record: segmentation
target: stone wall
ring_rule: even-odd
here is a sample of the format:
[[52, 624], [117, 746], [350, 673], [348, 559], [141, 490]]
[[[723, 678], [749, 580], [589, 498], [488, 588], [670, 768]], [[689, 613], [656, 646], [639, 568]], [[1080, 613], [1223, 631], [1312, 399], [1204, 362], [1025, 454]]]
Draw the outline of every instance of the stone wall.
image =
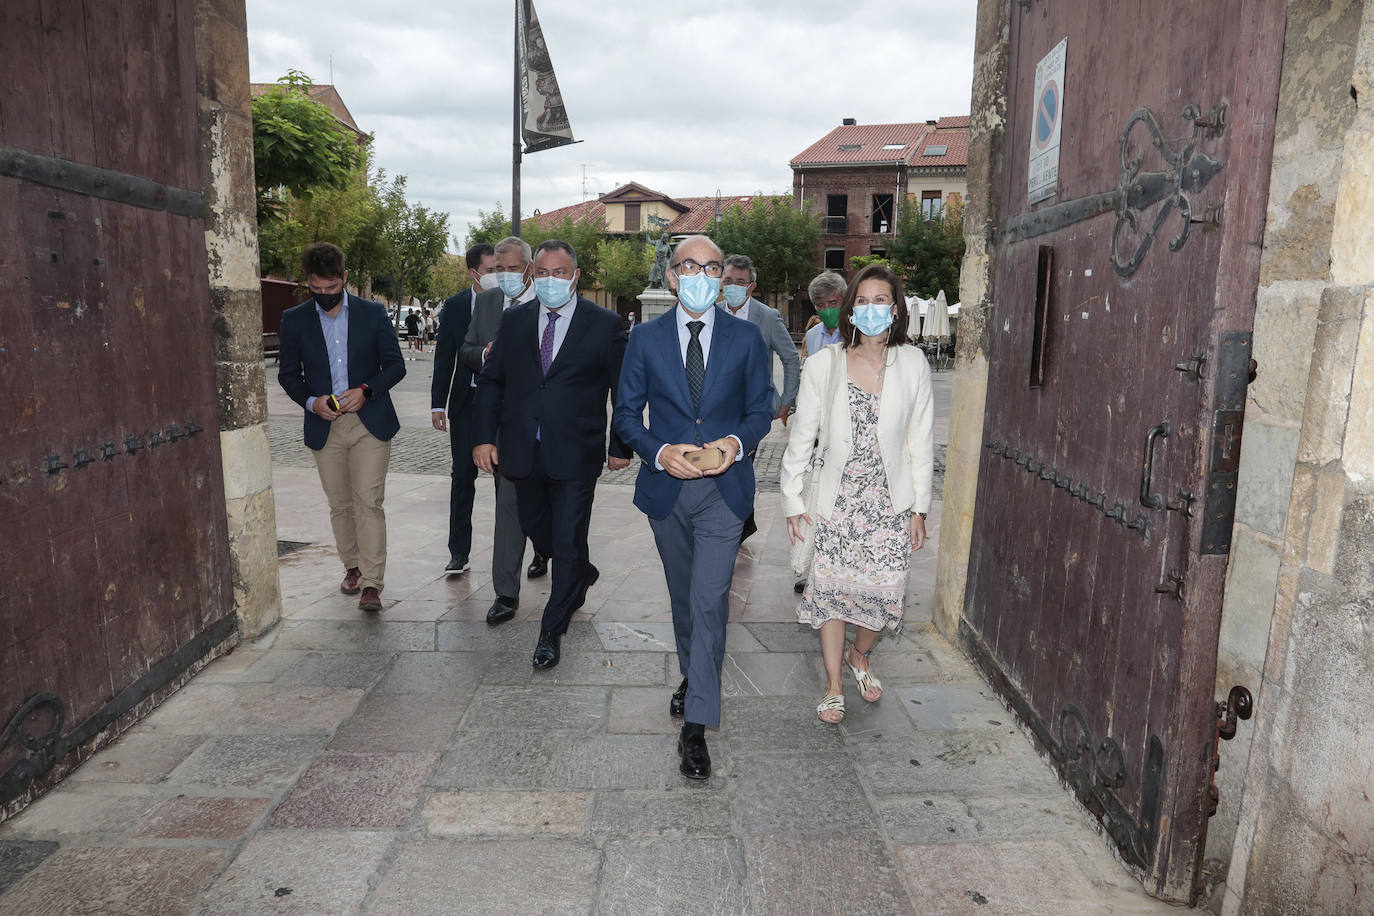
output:
[[1374, 11], [1362, 2], [1290, 2], [1255, 333], [1259, 372], [1247, 405], [1234, 552], [1224, 611], [1218, 689], [1245, 682], [1258, 697], [1251, 742], [1223, 746], [1222, 804], [1206, 849], [1211, 870], [1220, 873], [1231, 863], [1221, 904], [1223, 913], [1374, 913], [1374, 806], [1370, 789], [1374, 759], [1374, 588], [1374, 207]]
[[959, 332], [957, 338], [946, 474], [944, 486], [936, 590], [933, 613], [935, 625], [952, 641], [957, 641], [957, 630], [963, 607], [981, 451], [988, 368], [988, 325], [994, 305], [994, 245], [1001, 217], [993, 190], [1000, 170], [1005, 131], [1008, 54], [1009, 3], [983, 0], [978, 5], [970, 142], [964, 215], [966, 250], [961, 273]]
[[268, 630], [281, 616], [281, 600], [277, 573], [275, 512], [267, 431], [265, 375], [262, 351], [262, 328], [246, 20], [244, 0], [199, 0], [196, 7], [196, 58], [202, 164], [207, 205], [206, 238], [214, 327], [220, 427], [235, 605], [243, 635], [250, 638]]

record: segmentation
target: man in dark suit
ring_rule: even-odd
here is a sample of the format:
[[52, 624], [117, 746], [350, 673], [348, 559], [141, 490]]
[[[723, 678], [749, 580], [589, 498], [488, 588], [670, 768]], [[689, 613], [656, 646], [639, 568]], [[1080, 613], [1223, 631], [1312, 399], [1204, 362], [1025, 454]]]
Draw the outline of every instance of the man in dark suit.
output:
[[[721, 677], [731, 581], [744, 519], [751, 514], [754, 495], [754, 471], [749, 456], [769, 429], [773, 415], [769, 351], [757, 326], [714, 307], [723, 271], [723, 253], [709, 238], [695, 235], [682, 241], [674, 252], [666, 278], [677, 287], [678, 303], [671, 311], [636, 328], [626, 349], [612, 430], [643, 459], [633, 502], [649, 517], [670, 594], [676, 644], [683, 681], [670, 702], [670, 714], [685, 717], [679, 742], [680, 772], [691, 778], [706, 779], [711, 769], [703, 728], [719, 726]], [[704, 448], [721, 463], [702, 471], [686, 456]], [[647, 403], [651, 423], [645, 428], [642, 414]]]
[[401, 426], [388, 392], [407, 374], [395, 331], [383, 305], [347, 295], [344, 252], [330, 243], [308, 245], [302, 255], [302, 270], [313, 298], [283, 313], [281, 324], [279, 383], [291, 398], [305, 409], [304, 441], [312, 449], [331, 512], [331, 522], [340, 558], [347, 570], [340, 591], [360, 595], [359, 609], [380, 612], [386, 560], [386, 522], [382, 506], [391, 440]]
[[432, 424], [436, 430], [449, 432], [452, 458], [447, 574], [458, 575], [468, 571], [472, 536], [471, 516], [475, 495], [476, 467], [472, 461], [472, 372], [459, 358], [459, 350], [470, 324], [473, 301], [478, 292], [497, 288], [495, 254], [492, 245], [482, 243], [470, 247], [465, 255], [471, 286], [446, 300], [440, 313], [431, 390]]
[[[535, 300], [531, 252], [528, 243], [516, 237], [507, 237], [494, 245], [498, 289], [479, 293], [474, 300], [471, 319], [460, 352], [460, 358], [474, 375], [474, 385], [491, 350], [506, 312], [518, 306]], [[513, 618], [518, 608], [521, 587], [520, 568], [524, 556], [526, 535], [522, 532], [516, 487], [499, 467], [493, 474], [496, 496], [492, 559], [492, 582], [495, 598], [486, 615], [488, 625], [501, 624]], [[529, 578], [536, 578], [547, 573], [547, 558], [536, 549], [528, 571]]]
[[539, 246], [533, 258], [537, 300], [508, 311], [477, 383], [474, 463], [491, 472], [495, 465], [516, 484], [521, 525], [539, 552], [552, 560], [552, 590], [542, 616], [541, 631], [532, 660], [534, 668], [549, 669], [559, 663], [561, 637], [600, 572], [590, 563], [587, 539], [596, 482], [604, 462], [612, 471], [627, 466], [631, 452], [613, 436], [608, 450], [606, 401], [616, 390], [629, 331], [619, 316], [576, 294], [578, 271], [575, 251], [565, 242], [550, 239]]

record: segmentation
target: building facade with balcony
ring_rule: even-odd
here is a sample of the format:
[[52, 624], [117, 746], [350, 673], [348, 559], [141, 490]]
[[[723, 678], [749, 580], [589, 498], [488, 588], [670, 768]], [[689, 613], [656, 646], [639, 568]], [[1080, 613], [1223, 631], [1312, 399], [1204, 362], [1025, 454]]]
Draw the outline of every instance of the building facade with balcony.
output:
[[820, 267], [848, 272], [851, 257], [873, 254], [885, 256], [892, 238], [901, 201], [909, 201], [930, 218], [940, 213], [947, 204], [966, 195], [969, 118], [964, 116], [922, 122], [860, 125], [851, 117], [791, 160], [794, 200], [797, 208], [809, 208], [824, 218]]

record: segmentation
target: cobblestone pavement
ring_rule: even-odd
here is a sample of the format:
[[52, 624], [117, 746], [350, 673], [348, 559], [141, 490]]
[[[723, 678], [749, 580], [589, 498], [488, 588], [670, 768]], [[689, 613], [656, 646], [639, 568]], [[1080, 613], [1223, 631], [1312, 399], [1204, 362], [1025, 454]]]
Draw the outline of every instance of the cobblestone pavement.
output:
[[841, 726], [824, 725], [814, 713], [824, 682], [816, 634], [799, 623], [777, 493], [760, 493], [755, 506], [760, 531], [740, 549], [729, 599], [722, 726], [706, 734], [715, 770], [703, 784], [680, 777], [668, 704], [678, 673], [666, 589], [651, 533], [627, 486], [597, 488], [590, 547], [602, 574], [564, 639], [561, 665], [544, 672], [529, 665], [549, 578], [525, 582], [515, 621], [490, 628], [493, 487], [478, 486], [471, 571], [445, 578], [448, 482], [442, 475], [394, 472], [388, 482], [389, 559], [382, 614], [366, 615], [337, 590], [341, 571], [315, 471], [279, 460], [273, 474], [284, 620], [273, 630], [209, 664], [182, 690], [0, 830], [0, 914], [550, 914], [1147, 914], [1173, 911], [1146, 896], [972, 667], [929, 623], [942, 505], [932, 506], [930, 546], [912, 556], [903, 631], [880, 641], [872, 660], [886, 693], [871, 705], [846, 681], [847, 713]]

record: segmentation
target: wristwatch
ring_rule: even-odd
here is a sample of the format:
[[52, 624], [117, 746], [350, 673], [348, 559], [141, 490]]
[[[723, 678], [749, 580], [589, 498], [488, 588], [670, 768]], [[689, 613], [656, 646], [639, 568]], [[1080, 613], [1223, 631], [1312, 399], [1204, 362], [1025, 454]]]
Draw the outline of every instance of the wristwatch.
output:
[[374, 396], [374, 391], [370, 387], [370, 386], [365, 383], [359, 386], [365, 400], [371, 400]]

